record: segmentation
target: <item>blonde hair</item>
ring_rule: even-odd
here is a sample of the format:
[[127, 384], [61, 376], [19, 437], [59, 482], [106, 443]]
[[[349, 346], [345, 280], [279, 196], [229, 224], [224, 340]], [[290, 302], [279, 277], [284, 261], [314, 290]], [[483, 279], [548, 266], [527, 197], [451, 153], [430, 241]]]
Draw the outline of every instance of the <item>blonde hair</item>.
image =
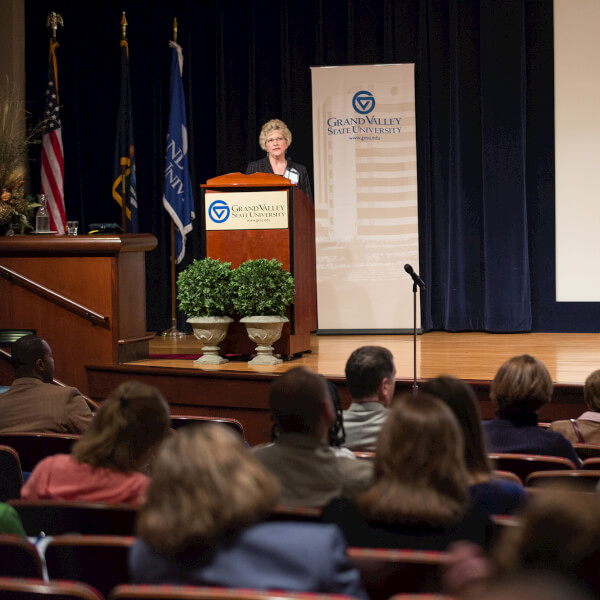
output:
[[502, 410], [522, 410], [537, 411], [546, 403], [550, 402], [553, 390], [552, 380], [546, 366], [540, 361], [531, 355], [526, 354], [513, 357], [501, 366], [490, 386], [490, 398]]
[[160, 443], [170, 430], [170, 415], [169, 406], [157, 388], [137, 381], [129, 381], [121, 384], [104, 400], [89, 427], [73, 447], [72, 454], [77, 461], [96, 467], [103, 467], [124, 472], [139, 470], [149, 451]]
[[600, 369], [591, 373], [586, 379], [584, 387], [584, 400], [587, 406], [593, 411], [600, 412]]
[[466, 511], [468, 500], [468, 474], [465, 463], [462, 432], [451, 410], [441, 400], [420, 392], [416, 397], [411, 394], [404, 394], [393, 405], [380, 432], [375, 452], [375, 484], [358, 499], [359, 506], [369, 519], [397, 522], [425, 523], [434, 525], [457, 523]]
[[201, 427], [193, 426], [182, 428], [162, 445], [153, 465], [152, 478], [146, 494], [146, 502], [140, 510], [137, 521], [137, 535], [158, 552], [174, 554], [195, 546], [215, 544], [223, 534], [238, 531], [268, 515], [276, 504], [279, 496], [279, 488], [276, 480], [242, 444], [236, 435], [220, 425], [208, 424]]
[[288, 146], [292, 144], [292, 136], [291, 132], [285, 123], [278, 119], [272, 119], [262, 126], [259, 136], [259, 144], [262, 149], [266, 151], [266, 141], [269, 134], [274, 131], [279, 130], [287, 142]]

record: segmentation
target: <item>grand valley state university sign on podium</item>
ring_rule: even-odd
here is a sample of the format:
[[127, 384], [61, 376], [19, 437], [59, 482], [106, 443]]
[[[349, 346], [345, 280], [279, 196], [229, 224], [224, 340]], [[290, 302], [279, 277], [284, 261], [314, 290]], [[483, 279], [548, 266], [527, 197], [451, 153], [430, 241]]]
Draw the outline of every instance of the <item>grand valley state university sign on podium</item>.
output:
[[[274, 346], [275, 352], [287, 357], [310, 350], [310, 332], [317, 329], [316, 300], [316, 275], [314, 205], [307, 195], [287, 179], [276, 175], [261, 173], [249, 175], [233, 173], [211, 179], [201, 186], [204, 218], [203, 240], [205, 244], [205, 256], [230, 262], [234, 269], [247, 260], [260, 258], [277, 259], [294, 277], [296, 288], [295, 304], [290, 307], [287, 315], [290, 321], [284, 327], [281, 339]], [[254, 349], [242, 324], [234, 323], [221, 347], [227, 353], [249, 354]]]

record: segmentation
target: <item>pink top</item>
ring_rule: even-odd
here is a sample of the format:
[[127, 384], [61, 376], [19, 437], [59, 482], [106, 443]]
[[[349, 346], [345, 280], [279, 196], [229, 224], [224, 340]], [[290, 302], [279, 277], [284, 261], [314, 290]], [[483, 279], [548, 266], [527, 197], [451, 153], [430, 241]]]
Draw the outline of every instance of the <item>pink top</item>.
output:
[[44, 459], [37, 464], [21, 490], [21, 498], [25, 500], [70, 500], [96, 502], [141, 504], [144, 500], [146, 489], [149, 483], [149, 478], [144, 474], [137, 472], [126, 473], [102, 467], [92, 467], [87, 464], [76, 461], [71, 455], [57, 454]]

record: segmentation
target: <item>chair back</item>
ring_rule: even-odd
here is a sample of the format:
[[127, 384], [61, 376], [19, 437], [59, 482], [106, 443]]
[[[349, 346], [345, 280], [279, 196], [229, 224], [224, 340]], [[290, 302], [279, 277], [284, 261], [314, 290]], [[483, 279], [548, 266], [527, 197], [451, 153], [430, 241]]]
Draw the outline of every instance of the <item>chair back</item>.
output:
[[581, 468], [583, 470], [595, 470], [600, 469], [600, 458], [589, 458], [585, 460], [584, 460], [582, 465]]
[[241, 422], [233, 418], [217, 417], [204, 416], [186, 415], [171, 415], [171, 427], [175, 430], [188, 425], [201, 425], [207, 423], [216, 423], [224, 425], [236, 432], [244, 441], [245, 438], [243, 426]]
[[10, 578], [0, 577], [0, 597], [3, 600], [105, 600], [100, 592], [82, 583], [71, 581], [51, 582], [47, 582], [42, 579], [34, 579]]
[[24, 482], [20, 459], [18, 453], [12, 447], [0, 445], [0, 472], [2, 476], [0, 479], [0, 501], [5, 502], [10, 499], [18, 499], [20, 496], [20, 491]]
[[493, 472], [493, 476], [497, 478], [508, 480], [518, 484], [523, 485], [521, 478], [515, 473], [510, 471], [496, 470]]
[[36, 547], [30, 541], [25, 538], [15, 535], [2, 534], [0, 537], [0, 577], [8, 577], [39, 578], [43, 577], [42, 561]]
[[38, 536], [42, 532], [46, 535], [60, 535], [70, 533], [90, 534], [97, 535], [105, 534], [114, 535], [133, 535], [135, 520], [138, 508], [127, 504], [115, 504], [66, 501], [43, 500], [39, 501], [19, 500], [12, 500], [8, 502], [18, 512], [26, 532], [28, 536]]
[[322, 509], [317, 507], [287, 506], [280, 505], [275, 507], [267, 519], [269, 521], [315, 522], [321, 522]]
[[594, 491], [600, 480], [600, 470], [577, 470], [571, 471], [568, 470], [564, 471], [554, 471], [532, 472], [526, 479], [525, 483], [527, 487], [540, 488], [545, 488], [559, 485], [568, 486], [575, 491]]
[[350, 547], [348, 551], [348, 555], [353, 565], [359, 570], [363, 586], [371, 600], [386, 600], [396, 593], [439, 593], [442, 589], [442, 579], [441, 567], [448, 561], [448, 554], [444, 552], [433, 551], [360, 548]]
[[582, 461], [592, 458], [600, 458], [600, 445], [584, 443], [573, 443], [573, 446], [577, 454]]
[[109, 596], [109, 600], [278, 600], [282, 599], [291, 600], [356, 600], [349, 596], [338, 594], [331, 594], [280, 592], [260, 591], [256, 590], [229, 588], [164, 585], [122, 585], [114, 589]]
[[129, 579], [127, 555], [136, 538], [129, 536], [62, 535], [53, 537], [48, 544], [45, 553], [45, 557], [49, 579], [75, 580], [83, 582], [97, 589], [105, 596], [117, 585], [128, 583]]
[[576, 465], [570, 460], [565, 458], [559, 457], [541, 455], [512, 453], [490, 453], [489, 457], [493, 462], [497, 470], [513, 472], [524, 482], [529, 474], [536, 471], [555, 470], [576, 470]]
[[362, 460], [374, 460], [375, 456], [375, 452], [373, 451], [353, 450], [353, 453], [356, 458]]
[[69, 454], [74, 443], [80, 436], [72, 434], [49, 433], [39, 432], [15, 432], [13, 433], [0, 433], [0, 445], [5, 445], [14, 448], [18, 453], [20, 458], [23, 471], [29, 472], [32, 471], [36, 464], [44, 458], [56, 454]]

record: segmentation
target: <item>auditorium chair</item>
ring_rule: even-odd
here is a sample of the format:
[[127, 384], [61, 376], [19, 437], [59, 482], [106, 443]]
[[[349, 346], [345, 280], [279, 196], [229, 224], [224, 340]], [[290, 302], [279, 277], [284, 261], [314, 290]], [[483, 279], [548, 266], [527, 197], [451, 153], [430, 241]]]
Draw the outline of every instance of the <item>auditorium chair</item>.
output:
[[36, 464], [44, 458], [51, 455], [58, 454], [69, 454], [74, 443], [81, 436], [72, 434], [47, 433], [39, 432], [14, 432], [12, 433], [0, 433], [0, 445], [10, 446], [18, 452], [21, 462], [22, 470], [26, 472], [31, 472]]
[[186, 415], [171, 415], [171, 427], [175, 430], [187, 425], [200, 425], [211, 422], [224, 425], [230, 428], [238, 434], [245, 440], [243, 425], [237, 420], [232, 418]]
[[322, 594], [302, 592], [295, 593], [291, 592], [257, 591], [246, 589], [167, 585], [120, 585], [110, 593], [108, 600], [277, 600], [281, 599], [290, 600], [353, 600], [350, 596], [338, 594]]
[[0, 473], [2, 473], [0, 480], [0, 501], [5, 502], [10, 499], [18, 499], [20, 496], [20, 490], [24, 483], [22, 470], [19, 455], [14, 449], [8, 446], [0, 445]]
[[42, 579], [32, 579], [0, 577], [0, 598], [3, 600], [104, 600], [103, 596], [100, 592], [85, 584], [72, 581], [46, 582]]
[[275, 507], [267, 519], [269, 521], [281, 521], [304, 522], [321, 522], [322, 509], [317, 507], [287, 506], [280, 505]]
[[63, 535], [52, 537], [46, 548], [45, 557], [48, 574], [50, 580], [58, 579], [63, 580], [76, 580], [90, 585], [98, 590], [105, 596], [117, 585], [128, 583], [129, 579], [127, 557], [129, 550], [135, 541], [135, 537], [127, 536]]
[[42, 562], [36, 547], [27, 539], [16, 535], [0, 534], [0, 577], [43, 578], [43, 571]]
[[581, 468], [583, 470], [593, 470], [600, 469], [600, 458], [589, 458], [585, 460], [584, 460], [582, 465]]
[[388, 600], [451, 600], [452, 596], [441, 594], [432, 594], [425, 593], [421, 594], [396, 594]]
[[125, 504], [92, 503], [88, 502], [45, 500], [36, 501], [22, 500], [10, 500], [9, 504], [18, 512], [27, 535], [36, 537], [42, 533], [46, 535], [60, 535], [70, 533], [90, 534], [99, 535], [103, 534], [114, 535], [133, 535], [135, 519], [137, 514], [137, 507]]
[[520, 477], [516, 473], [509, 471], [498, 470], [494, 470], [492, 474], [495, 478], [505, 479], [522, 485], [523, 483]]
[[551, 471], [533, 472], [526, 478], [525, 485], [531, 488], [546, 488], [559, 485], [568, 486], [575, 491], [594, 491], [600, 479], [600, 470], [563, 470], [561, 471]]
[[541, 455], [510, 453], [490, 453], [489, 456], [497, 470], [513, 472], [524, 482], [529, 474], [536, 471], [555, 470], [576, 470], [576, 465], [570, 460], [565, 458]]
[[573, 446], [577, 454], [582, 461], [592, 458], [600, 458], [600, 445], [591, 444], [585, 443], [573, 443]]
[[354, 567], [359, 570], [363, 586], [371, 600], [386, 600], [394, 594], [403, 593], [437, 593], [442, 591], [442, 566], [448, 561], [448, 554], [444, 552], [401, 549], [378, 549], [349, 547], [348, 555]]
[[352, 452], [357, 459], [364, 460], [374, 460], [375, 456], [375, 452], [371, 451], [370, 451], [353, 450]]

